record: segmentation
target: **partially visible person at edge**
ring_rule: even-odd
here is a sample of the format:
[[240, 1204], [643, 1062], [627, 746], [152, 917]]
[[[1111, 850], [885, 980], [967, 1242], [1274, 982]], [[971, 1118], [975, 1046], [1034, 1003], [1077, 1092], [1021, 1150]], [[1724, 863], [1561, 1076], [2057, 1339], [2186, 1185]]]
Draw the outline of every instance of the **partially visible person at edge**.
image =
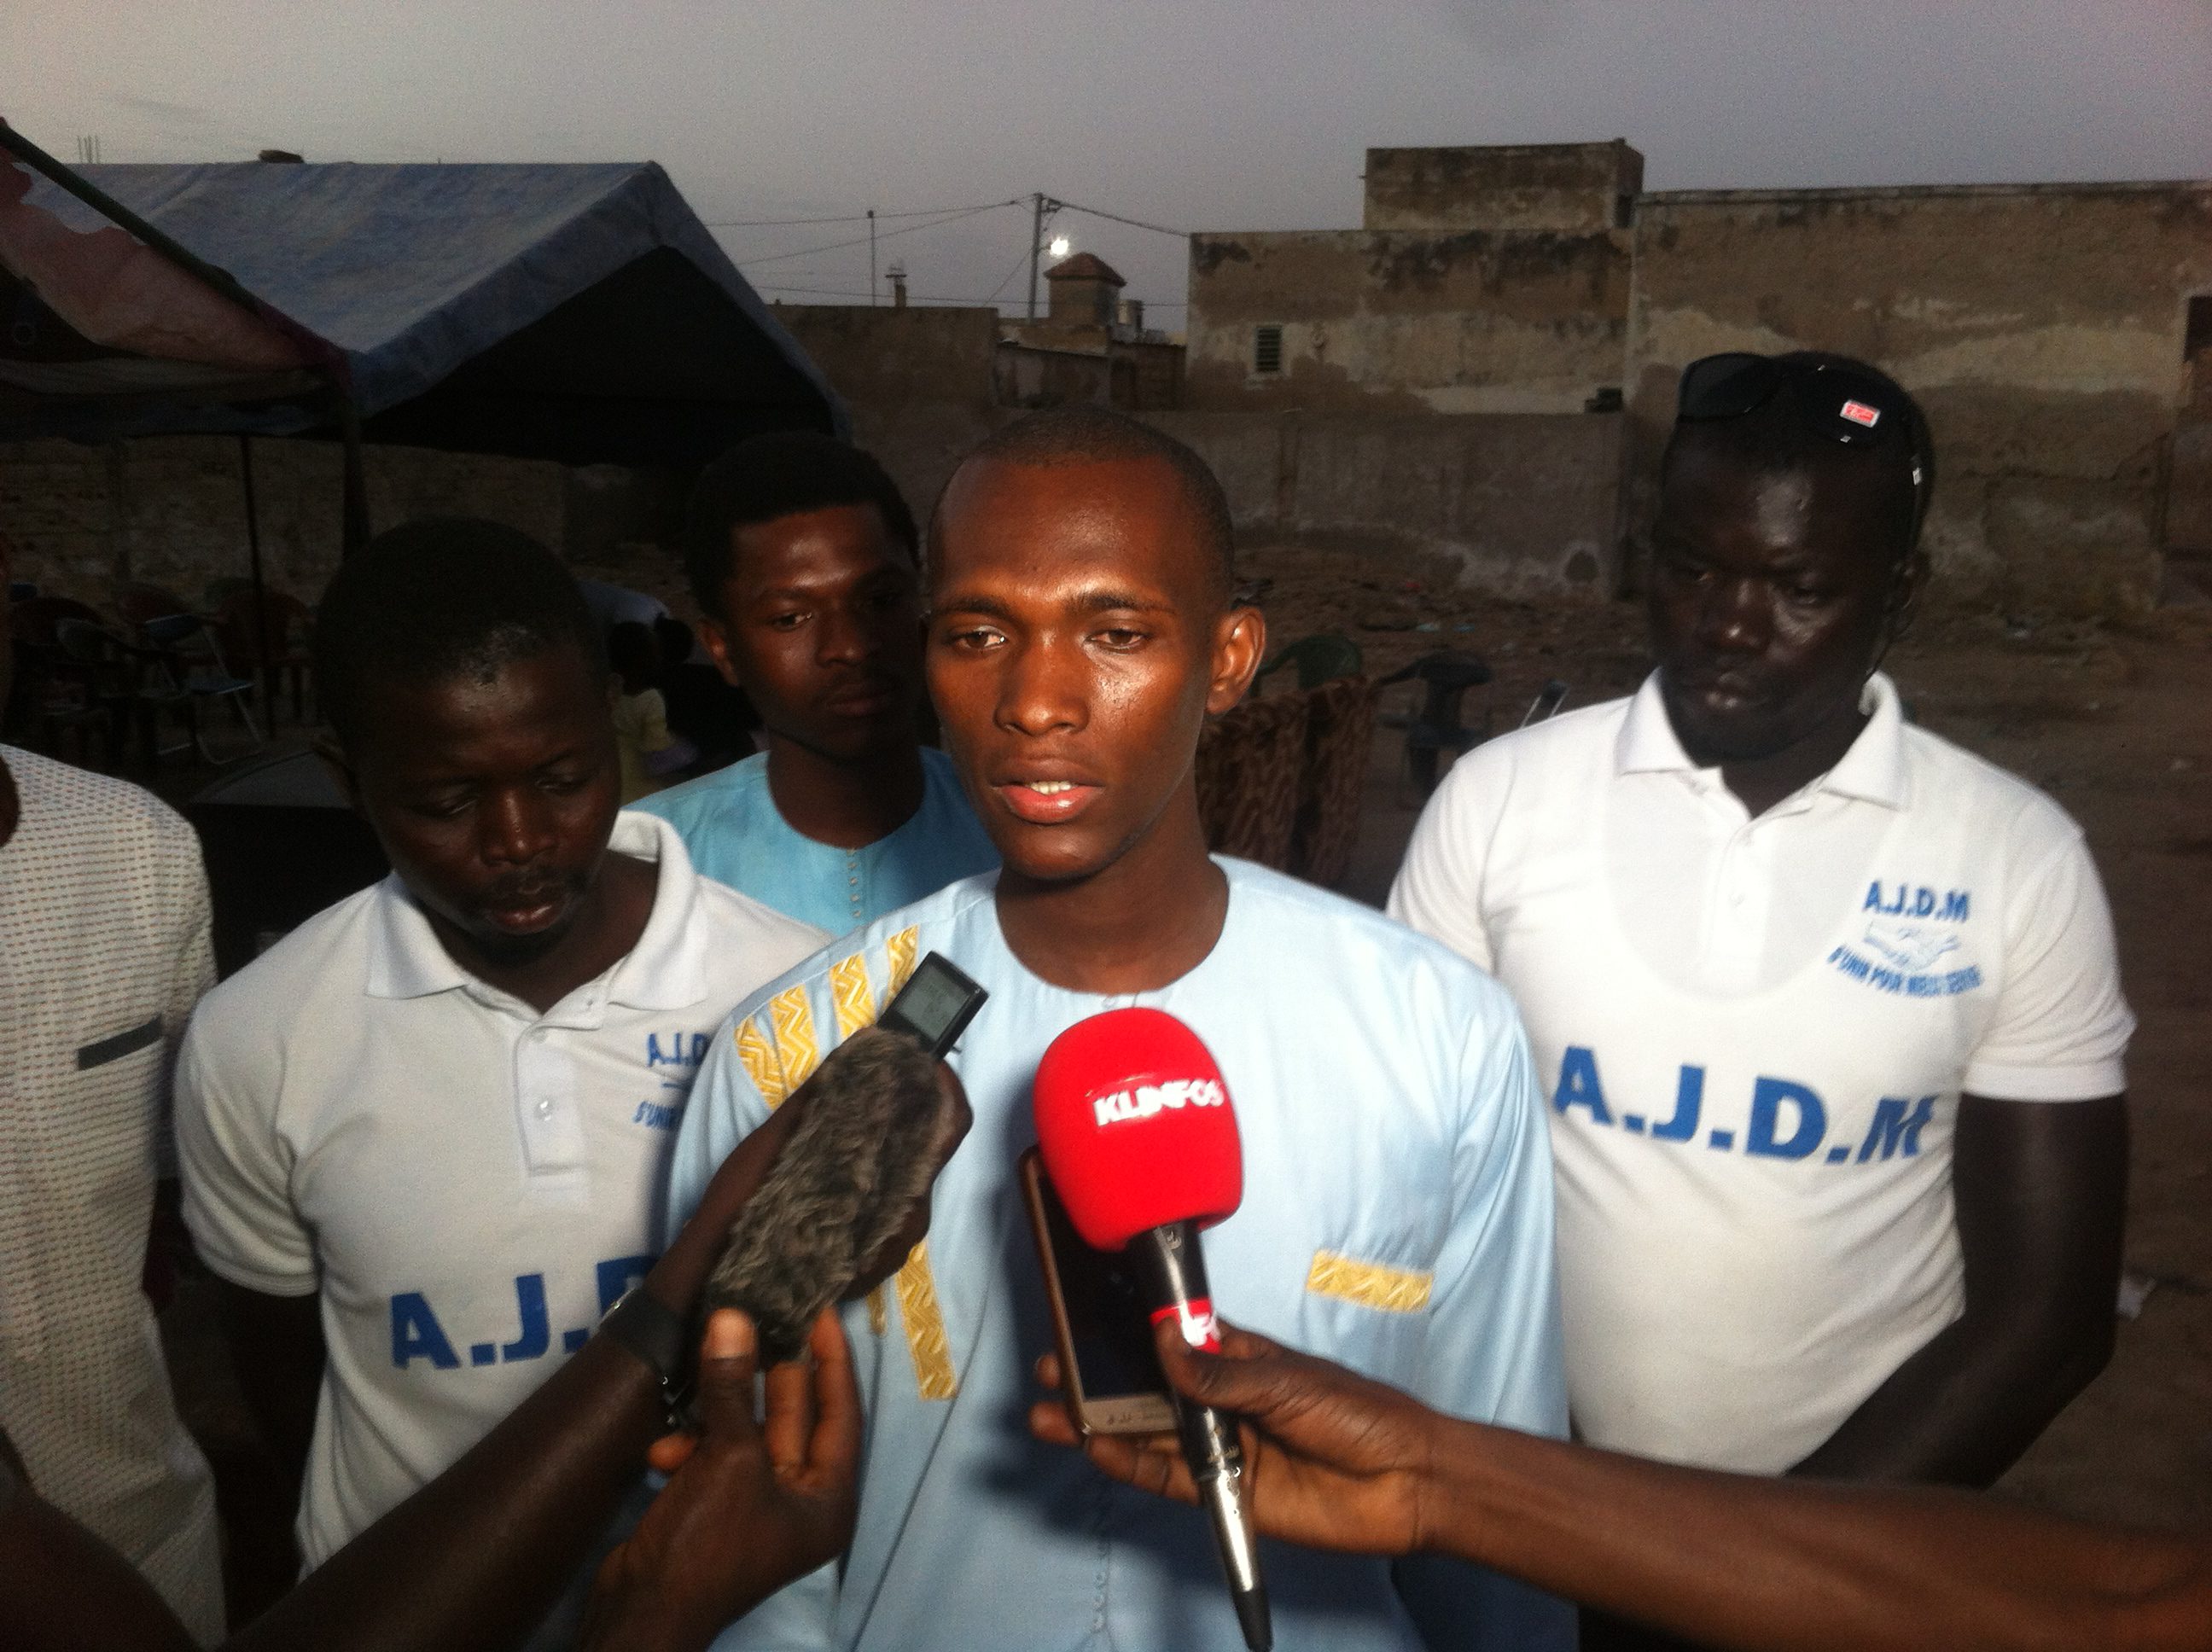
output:
[[[869, 1416], [857, 1537], [848, 1560], [765, 1603], [720, 1646], [996, 1652], [1079, 1643], [1224, 1652], [1244, 1646], [1206, 1521], [1103, 1490], [1080, 1461], [1038, 1446], [1023, 1427], [1029, 1353], [1050, 1321], [1015, 1181], [1016, 1155], [1034, 1139], [1030, 1086], [1043, 1050], [1065, 1028], [1107, 1009], [1141, 1004], [1181, 1017], [1212, 1050], [1236, 1103], [1244, 1169], [1242, 1208], [1205, 1236], [1211, 1288], [1221, 1309], [1413, 1390], [1448, 1411], [1546, 1432], [1565, 1428], [1551, 1240], [1551, 1170], [1540, 1094], [1510, 1000], [1480, 970], [1362, 906], [1249, 864], [1207, 854], [1193, 778], [1202, 726], [1246, 693], [1265, 648], [1262, 616], [1232, 602], [1229, 512], [1218, 482], [1188, 448], [1133, 421], [1097, 409], [1041, 413], [1005, 428], [969, 456], [946, 488], [930, 536], [929, 681], [954, 763], [1005, 861], [1001, 873], [969, 878], [836, 944], [750, 999], [711, 1048], [678, 1138], [669, 1205], [681, 1218], [711, 1171], [835, 1043], [871, 1018], [919, 957], [939, 951], [992, 994], [952, 1055], [977, 1124], [937, 1184], [930, 1233], [877, 1303], [846, 1310]], [[1570, 1646], [1573, 1617], [1562, 1604], [1458, 1564], [1321, 1559], [1276, 1551], [1264, 1556], [1281, 1652], [1401, 1652], [1418, 1646]]]
[[745, 690], [760, 720], [758, 755], [641, 801], [641, 807], [674, 825], [699, 870], [799, 920], [839, 935], [998, 862], [944, 752], [921, 745], [917, 722], [923, 708], [917, 535], [913, 519], [895, 483], [871, 456], [827, 435], [794, 432], [757, 436], [733, 448], [703, 471], [690, 502], [684, 553], [708, 648], [729, 682]]
[[[1221, 1357], [1193, 1352], [1170, 1330], [1158, 1338], [1169, 1379], [1182, 1394], [1242, 1418], [1249, 1495], [1257, 1527], [1286, 1541], [1353, 1553], [1453, 1555], [1729, 1652], [2212, 1652], [2212, 1529], [2175, 1534], [2075, 1520], [1956, 1490], [1821, 1483], [1686, 1469], [1445, 1417], [1385, 1385], [1224, 1325]], [[1194, 1491], [1174, 1437], [1094, 1436], [1084, 1447], [1093, 1461], [1115, 1479], [1189, 1503]], [[1063, 1446], [1078, 1442], [1062, 1404], [1043, 1400], [1030, 1412], [1033, 1430]], [[1058, 1368], [1047, 1355], [1038, 1376], [1054, 1387]]]
[[177, 1102], [186, 1218], [203, 1258], [224, 1283], [224, 1312], [243, 1388], [287, 1474], [301, 1477], [297, 1534], [310, 1568], [452, 1462], [539, 1385], [653, 1262], [672, 1133], [714, 1028], [746, 993], [819, 945], [821, 934], [696, 874], [665, 823], [617, 809], [618, 767], [599, 634], [567, 570], [526, 535], [488, 522], [438, 519], [391, 530], [345, 564], [325, 592], [315, 633], [316, 677], [343, 785], [381, 842], [393, 874], [309, 920], [204, 1001], [183, 1046]]
[[606, 642], [611, 676], [611, 697], [621, 773], [620, 800], [625, 806], [665, 787], [662, 776], [682, 766], [695, 752], [670, 732], [665, 700], [660, 684], [663, 665], [654, 631], [642, 624], [625, 621], [609, 629]]
[[688, 625], [671, 617], [657, 621], [653, 629], [662, 666], [660, 683], [671, 732], [694, 749], [693, 767], [702, 774], [753, 754], [757, 748], [750, 734], [758, 721], [744, 691], [726, 681]]
[[[173, 1058], [194, 1004], [213, 980], [209, 896], [197, 839], [184, 820], [144, 790], [12, 747], [0, 746], [0, 1426], [59, 1508], [98, 1534], [148, 1579], [203, 1645], [221, 1636], [225, 1612], [210, 1467], [176, 1413], [152, 1306], [142, 1285], [160, 1185], [174, 1191], [168, 1100]], [[9, 544], [0, 538], [0, 706], [12, 681]]]
[[[1752, 1472], [1987, 1485], [2012, 1463], [2109, 1357], [2124, 1217], [2127, 1141], [2123, 1057], [2134, 1023], [2120, 991], [2109, 909], [2079, 828], [2043, 793], [1907, 720], [1881, 659], [1912, 611], [1927, 574], [1918, 541], [1935, 462], [1919, 408], [1890, 379], [1847, 357], [1709, 357], [1686, 370], [1653, 531], [1648, 612], [1657, 668], [1636, 695], [1482, 744], [1455, 765], [1419, 822], [1389, 909], [1496, 974], [1519, 1003], [1551, 1095], [1568, 1383], [1580, 1438], [1662, 1460]], [[1585, 1643], [1614, 1644], [1594, 1619]]]
[[[374, 1521], [228, 1643], [228, 1652], [504, 1652], [521, 1641], [579, 1567], [618, 1502], [635, 1488], [641, 1460], [671, 1477], [637, 1525], [598, 1570], [582, 1637], [591, 1652], [694, 1652], [760, 1599], [844, 1550], [852, 1533], [862, 1420], [847, 1345], [832, 1311], [814, 1325], [805, 1358], [765, 1372], [765, 1418], [755, 1421], [756, 1336], [744, 1315], [725, 1309], [709, 1315], [696, 1364], [688, 1357], [689, 1326], [727, 1233], [814, 1102], [810, 1083], [716, 1169], [691, 1220], [577, 1351], [450, 1467]], [[173, 1652], [192, 1643], [173, 1613], [107, 1546], [40, 1497], [0, 1433], [0, 1644], [12, 1652]], [[880, 1285], [927, 1227], [926, 1206], [861, 1268], [854, 1295]], [[958, 1125], [942, 1145], [939, 1168], [965, 1133], [969, 1115], [949, 1068], [937, 1070]], [[699, 1433], [657, 1438], [678, 1396], [687, 1396]]]

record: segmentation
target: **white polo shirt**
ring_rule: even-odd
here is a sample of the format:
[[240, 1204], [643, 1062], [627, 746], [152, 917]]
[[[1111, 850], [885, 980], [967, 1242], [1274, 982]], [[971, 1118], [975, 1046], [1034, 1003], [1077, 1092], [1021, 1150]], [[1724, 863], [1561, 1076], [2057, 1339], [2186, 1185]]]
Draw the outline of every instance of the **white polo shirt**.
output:
[[653, 1260], [673, 1132], [714, 1030], [742, 999], [817, 949], [827, 938], [695, 872], [673, 829], [646, 815], [618, 816], [612, 848], [659, 863], [658, 887], [646, 929], [629, 956], [542, 1015], [456, 965], [396, 876], [319, 914], [202, 1001], [180, 1054], [177, 1108], [185, 1218], [210, 1267], [240, 1286], [276, 1296], [319, 1292], [328, 1357], [298, 1526], [311, 1567], [454, 1461], [537, 1386]]
[[1952, 1131], [1961, 1091], [2032, 1105], [2120, 1092], [2132, 1018], [2119, 991], [2109, 909], [2078, 828], [2048, 797], [1902, 718], [1893, 684], [1877, 674], [1862, 702], [1871, 720], [1835, 768], [1758, 818], [1679, 744], [1653, 677], [1632, 698], [1588, 708], [1477, 747], [1455, 765], [1420, 819], [1389, 902], [1391, 913], [1494, 972], [1518, 999], [1551, 1100], [1568, 1385], [1578, 1433], [1591, 1442], [1665, 1459], [1759, 1473], [1784, 1471], [1817, 1448], [1901, 1363], [1961, 1311], [1964, 1280], [1951, 1197]]

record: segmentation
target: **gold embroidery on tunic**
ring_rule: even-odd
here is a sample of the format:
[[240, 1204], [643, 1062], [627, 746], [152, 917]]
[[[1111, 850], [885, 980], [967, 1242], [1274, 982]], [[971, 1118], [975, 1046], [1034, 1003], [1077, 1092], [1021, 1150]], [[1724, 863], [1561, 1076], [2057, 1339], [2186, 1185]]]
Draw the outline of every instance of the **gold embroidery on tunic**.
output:
[[1415, 1272], [1357, 1260], [1325, 1250], [1316, 1253], [1306, 1283], [1306, 1291], [1386, 1312], [1415, 1313], [1428, 1307], [1434, 1276], [1429, 1272]]

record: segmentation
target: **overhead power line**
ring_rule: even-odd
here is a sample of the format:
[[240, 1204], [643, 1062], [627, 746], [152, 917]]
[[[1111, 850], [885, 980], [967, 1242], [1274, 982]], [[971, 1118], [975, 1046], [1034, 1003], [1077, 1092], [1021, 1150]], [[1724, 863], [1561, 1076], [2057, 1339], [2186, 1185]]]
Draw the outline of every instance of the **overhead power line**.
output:
[[[716, 221], [702, 221], [709, 228], [781, 227], [862, 222], [871, 215], [865, 211], [852, 214], [790, 218]], [[895, 212], [878, 212], [873, 215], [878, 221], [900, 220], [961, 213], [1006, 204], [997, 201], [974, 205]]]
[[[830, 289], [782, 284], [753, 283], [754, 290], [762, 293], [815, 297], [865, 300], [873, 295], [859, 289]], [[997, 304], [999, 294], [981, 298], [909, 292], [909, 303], [988, 307]], [[1142, 301], [1148, 310], [1188, 307], [1185, 301]]]
[[1023, 203], [1007, 200], [957, 210], [921, 222], [873, 235], [864, 235], [790, 252], [738, 261], [739, 269], [748, 269], [853, 246], [868, 245], [872, 240], [881, 240], [930, 229], [994, 210]]
[[1170, 228], [1097, 209], [1089, 207], [1058, 197], [1052, 197], [1060, 208], [1164, 234], [1181, 240], [1188, 240], [1188, 232]]

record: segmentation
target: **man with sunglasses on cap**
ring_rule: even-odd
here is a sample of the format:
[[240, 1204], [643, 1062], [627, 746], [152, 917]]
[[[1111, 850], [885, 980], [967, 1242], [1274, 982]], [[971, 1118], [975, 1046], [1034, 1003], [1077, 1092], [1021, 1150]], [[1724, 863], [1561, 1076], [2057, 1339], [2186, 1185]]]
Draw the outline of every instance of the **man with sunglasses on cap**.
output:
[[[1418, 824], [1389, 910], [1494, 972], [1518, 999], [1551, 1099], [1568, 1389], [1582, 1439], [1651, 1457], [1735, 1471], [1987, 1485], [2012, 1463], [2109, 1357], [2127, 1165], [2123, 1054], [2134, 1023], [2120, 992], [2107, 904], [2077, 826], [2037, 790], [1904, 720], [1895, 685], [1875, 668], [1914, 607], [1927, 572], [1918, 545], [1934, 462], [1918, 407], [1887, 377], [1844, 357], [1711, 356], [1686, 369], [1653, 533], [1648, 609], [1657, 669], [1636, 694], [1479, 746], [1453, 768]], [[1589, 1624], [1585, 1647], [1647, 1644], [1630, 1631]]]

